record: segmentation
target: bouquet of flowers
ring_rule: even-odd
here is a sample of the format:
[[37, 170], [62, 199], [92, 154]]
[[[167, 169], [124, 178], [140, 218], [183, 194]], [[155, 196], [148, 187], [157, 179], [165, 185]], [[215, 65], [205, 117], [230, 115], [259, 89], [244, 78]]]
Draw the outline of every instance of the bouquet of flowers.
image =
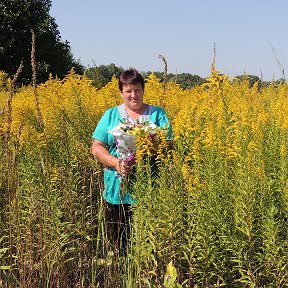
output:
[[[145, 135], [151, 138], [155, 136], [158, 127], [153, 123], [149, 121], [137, 121], [133, 122], [125, 121], [127, 122], [122, 122], [111, 130], [109, 131], [114, 137], [116, 144], [116, 150], [118, 158], [124, 162], [127, 165], [132, 167], [135, 163], [136, 145], [136, 140], [137, 136], [141, 135]], [[116, 171], [117, 175], [122, 183], [126, 179]]]

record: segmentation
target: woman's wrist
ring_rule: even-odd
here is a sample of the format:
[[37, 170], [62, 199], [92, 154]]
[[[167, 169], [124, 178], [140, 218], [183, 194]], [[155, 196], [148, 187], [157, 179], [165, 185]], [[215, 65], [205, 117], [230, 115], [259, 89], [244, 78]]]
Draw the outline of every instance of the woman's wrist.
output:
[[110, 165], [116, 170], [119, 171], [121, 164], [121, 160], [115, 157], [113, 157], [112, 163], [114, 164]]

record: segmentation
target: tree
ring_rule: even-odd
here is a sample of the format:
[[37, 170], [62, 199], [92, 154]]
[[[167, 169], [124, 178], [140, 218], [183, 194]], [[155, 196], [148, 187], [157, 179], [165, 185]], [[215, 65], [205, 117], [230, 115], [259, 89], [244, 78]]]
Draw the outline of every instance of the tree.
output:
[[193, 75], [189, 73], [180, 73], [182, 74], [177, 74], [170, 78], [170, 81], [173, 81], [180, 85], [183, 89], [187, 89], [203, 84], [205, 80], [199, 76], [197, 75]]
[[31, 31], [34, 30], [36, 37], [36, 50], [37, 76], [38, 82], [43, 82], [47, 80], [50, 73], [61, 78], [70, 70], [74, 67], [78, 73], [83, 73], [83, 68], [81, 64], [75, 61], [71, 52], [69, 42], [62, 41], [55, 19], [49, 15], [51, 4], [51, 0], [0, 0], [0, 70], [4, 71], [10, 75], [14, 74], [21, 61], [23, 60], [24, 68], [20, 78], [21, 82], [25, 84], [31, 82], [32, 75], [31, 68], [31, 41], [32, 35]]
[[250, 89], [254, 84], [258, 82], [259, 84], [259, 88], [261, 85], [261, 80], [258, 76], [246, 74], [242, 74], [244, 75], [239, 75], [234, 77], [235, 80], [238, 81], [242, 82], [243, 81], [248, 81]]
[[[185, 73], [177, 74], [168, 73], [167, 76], [167, 81], [172, 82], [174, 82], [180, 85], [182, 89], [187, 89], [203, 84], [205, 80], [199, 76], [197, 75], [193, 75], [189, 73]], [[157, 78], [158, 78], [162, 81], [160, 82], [164, 81], [164, 73], [162, 72], [153, 72], [149, 71], [144, 73], [143, 74], [146, 79], [152, 72]]]
[[110, 82], [114, 74], [117, 78], [121, 75], [120, 74], [125, 70], [121, 67], [114, 66], [116, 65], [112, 63], [106, 66], [106, 65], [95, 66], [87, 69], [86, 72], [87, 77], [88, 77], [92, 80], [92, 84], [98, 88], [100, 88], [104, 86], [109, 82]]

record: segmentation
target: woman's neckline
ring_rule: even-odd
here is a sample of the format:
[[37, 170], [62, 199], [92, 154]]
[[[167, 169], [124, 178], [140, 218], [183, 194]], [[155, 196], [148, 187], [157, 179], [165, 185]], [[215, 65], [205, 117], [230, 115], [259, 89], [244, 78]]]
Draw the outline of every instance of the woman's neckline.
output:
[[124, 103], [122, 105], [126, 112], [128, 117], [133, 120], [134, 120], [134, 121], [138, 119], [142, 116], [148, 114], [148, 112], [147, 114], [150, 105], [148, 104], [143, 104], [144, 107], [142, 112], [141, 113], [135, 112], [132, 110], [128, 108], [128, 110]]

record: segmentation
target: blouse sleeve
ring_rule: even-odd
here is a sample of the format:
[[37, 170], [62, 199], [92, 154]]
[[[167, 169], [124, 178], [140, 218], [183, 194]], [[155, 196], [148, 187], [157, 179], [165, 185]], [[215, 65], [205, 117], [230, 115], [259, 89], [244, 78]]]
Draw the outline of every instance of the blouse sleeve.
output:
[[108, 125], [109, 115], [108, 111], [106, 111], [99, 121], [92, 135], [92, 137], [94, 140], [98, 140], [104, 143], [108, 144]]
[[173, 132], [172, 127], [169, 120], [167, 115], [164, 109], [161, 108], [160, 110], [159, 117], [159, 122], [158, 124], [161, 128], [166, 129], [167, 129], [167, 134], [166, 139], [169, 140], [173, 140]]

